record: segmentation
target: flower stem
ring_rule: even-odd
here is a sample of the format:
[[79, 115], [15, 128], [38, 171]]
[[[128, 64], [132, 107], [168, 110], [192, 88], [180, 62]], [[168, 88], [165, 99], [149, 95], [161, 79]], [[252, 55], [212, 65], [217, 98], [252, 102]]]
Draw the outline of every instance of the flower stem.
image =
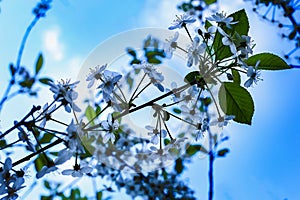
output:
[[214, 157], [213, 146], [213, 137], [211, 132], [209, 129], [209, 170], [208, 174], [209, 180], [209, 187], [208, 200], [213, 200], [213, 191], [214, 187], [213, 172]]
[[35, 107], [37, 106], [33, 106], [33, 107], [29, 113], [19, 122], [17, 123], [12, 127], [6, 131], [1, 135], [0, 134], [0, 139], [1, 139], [11, 132], [12, 131], [22, 125], [24, 125], [26, 119], [29, 117], [35, 112], [41, 109], [41, 107], [39, 106]]
[[59, 139], [50, 144], [40, 149], [35, 152], [28, 155], [29, 156], [24, 157], [17, 161], [12, 164], [12, 167], [14, 167], [26, 161], [28, 161], [33, 157], [57, 145], [64, 141], [65, 140]]
[[191, 41], [192, 43], [193, 41], [193, 40], [187, 28], [186, 24], [183, 24], [183, 26], [185, 29]]
[[146, 76], [146, 75], [145, 73], [137, 86], [130, 99], [129, 102], [132, 102], [136, 93], [138, 89], [142, 83]]

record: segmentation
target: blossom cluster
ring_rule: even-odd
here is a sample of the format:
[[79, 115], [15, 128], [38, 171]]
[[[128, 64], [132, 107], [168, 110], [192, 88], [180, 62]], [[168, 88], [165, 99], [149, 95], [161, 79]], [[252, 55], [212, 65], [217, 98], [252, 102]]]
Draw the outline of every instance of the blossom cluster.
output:
[[[205, 29], [197, 27], [195, 32], [189, 32], [189, 26], [197, 21], [191, 16], [183, 15], [177, 18], [168, 29], [172, 30], [184, 28], [189, 38], [189, 43], [185, 46], [179, 43], [178, 39], [183, 36], [176, 32], [172, 38], [159, 42], [151, 53], [159, 55], [163, 51], [163, 58], [172, 59], [178, 50], [186, 55], [186, 64], [185, 68], [188, 72], [183, 80], [175, 80], [169, 85], [164, 81], [169, 77], [161, 72], [160, 65], [144, 57], [139, 58], [133, 53], [135, 61], [131, 66], [131, 70], [124, 74], [110, 70], [108, 64], [99, 65], [90, 69], [90, 73], [86, 75], [87, 89], [93, 91], [96, 96], [87, 100], [89, 104], [87, 108], [79, 107], [76, 101], [79, 95], [77, 88], [79, 81], [62, 80], [56, 83], [50, 82], [50, 90], [53, 94], [53, 101], [45, 104], [41, 110], [37, 109], [32, 111], [23, 119], [14, 123], [14, 127], [7, 132], [18, 129], [18, 140], [7, 146], [20, 142], [25, 143], [26, 149], [32, 153], [29, 159], [39, 154], [44, 155], [35, 159], [43, 165], [36, 167], [36, 178], [41, 178], [50, 173], [58, 171], [63, 175], [75, 177], [90, 176], [102, 176], [108, 173], [107, 166], [119, 171], [123, 170], [140, 173], [132, 179], [113, 178], [117, 187], [125, 187], [128, 194], [133, 197], [140, 196], [153, 196], [160, 194], [167, 197], [175, 186], [178, 195], [185, 199], [193, 199], [193, 192], [181, 182], [174, 183], [177, 175], [167, 174], [171, 178], [167, 181], [159, 179], [157, 174], [151, 173], [146, 177], [142, 173], [164, 168], [181, 156], [186, 155], [189, 144], [195, 142], [203, 145], [202, 153], [210, 154], [214, 148], [205, 146], [205, 139], [212, 140], [213, 136], [212, 132], [217, 128], [221, 129], [233, 120], [239, 120], [235, 113], [223, 112], [223, 106], [218, 101], [219, 97], [222, 101], [222, 96], [217, 97], [218, 84], [222, 85], [226, 81], [239, 82], [232, 71], [244, 74], [247, 79], [243, 85], [247, 88], [261, 80], [259, 67], [261, 62], [259, 59], [253, 66], [247, 64], [247, 60], [253, 53], [254, 44], [250, 36], [232, 30], [240, 23], [233, 17], [227, 17], [222, 13], [217, 13], [207, 18]], [[6, 158], [0, 173], [0, 195], [6, 195], [3, 199], [15, 199], [19, 196], [15, 193], [24, 187], [24, 172], [13, 170], [12, 159]], [[152, 112], [151, 119], [143, 129], [145, 133], [141, 138], [135, 129], [123, 121], [125, 117], [149, 107]], [[55, 114], [61, 107], [69, 114], [73, 114], [73, 119], [67, 122], [58, 120]], [[160, 96], [144, 100], [141, 96], [149, 91], [154, 92]], [[60, 145], [58, 150], [50, 155], [45, 151], [58, 144]], [[64, 127], [60, 130], [49, 128], [53, 123]], [[149, 185], [152, 190], [146, 191], [148, 187], [137, 183], [138, 181]], [[130, 83], [125, 79], [132, 76], [136, 76]], [[168, 188], [166, 193], [161, 187]], [[126, 88], [126, 84], [130, 84], [130, 89]], [[220, 44], [215, 44], [218, 39]]]

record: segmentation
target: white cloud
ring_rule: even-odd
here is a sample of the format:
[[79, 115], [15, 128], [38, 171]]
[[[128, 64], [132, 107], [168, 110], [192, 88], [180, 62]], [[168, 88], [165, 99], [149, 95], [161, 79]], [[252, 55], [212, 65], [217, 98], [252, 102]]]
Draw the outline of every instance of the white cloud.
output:
[[59, 40], [60, 33], [60, 29], [56, 27], [46, 31], [43, 36], [43, 45], [47, 53], [56, 61], [60, 61], [63, 59], [64, 55], [63, 50], [64, 50], [64, 46]]
[[144, 8], [141, 13], [140, 21], [139, 23], [144, 26], [158, 27], [158, 26], [162, 27], [166, 27], [165, 28], [169, 26], [173, 19], [175, 19], [175, 15], [179, 13], [175, 6], [182, 2], [182, 0], [168, 0], [160, 1], [146, 0], [144, 6]]

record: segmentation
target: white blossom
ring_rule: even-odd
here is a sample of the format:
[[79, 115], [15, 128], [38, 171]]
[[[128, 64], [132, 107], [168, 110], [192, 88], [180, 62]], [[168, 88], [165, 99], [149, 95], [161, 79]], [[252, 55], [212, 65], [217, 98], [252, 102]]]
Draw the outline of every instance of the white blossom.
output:
[[85, 174], [92, 172], [93, 168], [88, 166], [81, 167], [79, 164], [74, 164], [76, 165], [72, 168], [74, 169], [67, 169], [62, 171], [62, 174], [65, 175], [71, 175], [73, 177], [81, 177]]
[[249, 78], [244, 84], [244, 86], [248, 88], [249, 87], [253, 85], [253, 81], [256, 85], [259, 80], [263, 80], [260, 77], [260, 70], [258, 70], [258, 66], [260, 62], [260, 61], [261, 60], [257, 61], [255, 66], [254, 67], [250, 66], [248, 66], [247, 75]]
[[196, 65], [198, 64], [200, 59], [200, 55], [205, 51], [206, 47], [207, 46], [203, 43], [200, 44], [200, 40], [199, 37], [195, 37], [192, 44], [188, 49], [188, 57], [187, 66], [190, 67], [194, 64]]
[[96, 69], [90, 69], [91, 72], [90, 73], [87, 77], [86, 80], [87, 81], [89, 82], [87, 87], [90, 88], [93, 86], [95, 81], [97, 80], [101, 80], [102, 74], [102, 72], [106, 69], [107, 65], [107, 64], [103, 65], [101, 67], [98, 65], [94, 68]]
[[80, 112], [81, 110], [74, 102], [74, 100], [76, 100], [78, 96], [78, 93], [74, 91], [74, 90], [79, 82], [79, 81], [72, 83], [70, 83], [70, 80], [65, 81], [61, 80], [63, 81], [56, 84], [55, 84], [51, 82], [49, 83], [51, 87], [50, 86], [50, 90], [54, 93], [53, 98], [57, 101], [58, 101], [62, 102], [65, 107], [65, 109], [67, 112], [71, 112], [71, 108], [76, 112]]
[[38, 172], [37, 171], [36, 177], [37, 179], [41, 178], [45, 175], [49, 173], [57, 170], [58, 168], [53, 164], [55, 163], [51, 164], [50, 166], [43, 166], [41, 170]]
[[233, 22], [233, 17], [227, 17], [222, 13], [218, 13], [214, 14], [210, 17], [205, 18], [210, 21], [214, 21], [218, 23], [222, 24], [222, 23], [226, 25], [227, 28], [231, 28], [230, 24], [231, 25], [238, 23], [239, 22]]
[[167, 56], [165, 57], [170, 59], [172, 57], [173, 53], [176, 49], [177, 45], [177, 42], [176, 42], [179, 36], [179, 33], [177, 32], [175, 32], [174, 36], [171, 38], [167, 40], [166, 41], [163, 46], [164, 51], [166, 55]]
[[43, 106], [43, 110], [41, 115], [42, 119], [42, 120], [39, 126], [43, 128], [45, 127], [47, 120], [49, 120], [50, 116], [50, 115], [56, 108], [56, 104], [52, 105], [49, 109], [48, 103], [47, 103]]
[[101, 125], [105, 131], [106, 132], [103, 138], [103, 142], [106, 143], [107, 143], [110, 139], [112, 143], [114, 143], [115, 139], [114, 131], [115, 132], [119, 127], [119, 123], [117, 121], [113, 120], [112, 115], [113, 114], [109, 114], [107, 118], [107, 120], [101, 122]]
[[189, 15], [185, 15], [187, 14], [183, 15], [182, 15], [178, 17], [179, 16], [175, 16], [177, 17], [177, 19], [173, 21], [171, 27], [170, 25], [168, 29], [170, 30], [173, 30], [178, 28], [179, 29], [183, 28], [183, 27], [187, 25], [185, 24], [193, 23], [197, 20], [193, 17]]
[[151, 136], [151, 143], [156, 144], [154, 145], [158, 144], [160, 136], [161, 137], [163, 138], [166, 137], [167, 133], [166, 130], [158, 130], [158, 129], [151, 126], [146, 126], [145, 128], [151, 132], [148, 132], [148, 135]]
[[102, 75], [102, 84], [101, 84], [97, 87], [100, 89], [102, 89], [103, 93], [103, 97], [106, 102], [109, 102], [111, 98], [110, 94], [111, 95], [113, 91], [115, 86], [117, 83], [122, 77], [122, 75], [116, 72], [108, 71], [110, 70], [105, 70]]
[[161, 83], [163, 82], [164, 78], [164, 77], [161, 73], [157, 72], [155, 66], [144, 61], [140, 64], [135, 64], [133, 65], [134, 69], [143, 69], [144, 73], [147, 74], [151, 81], [159, 90], [163, 92], [164, 90], [164, 88]]

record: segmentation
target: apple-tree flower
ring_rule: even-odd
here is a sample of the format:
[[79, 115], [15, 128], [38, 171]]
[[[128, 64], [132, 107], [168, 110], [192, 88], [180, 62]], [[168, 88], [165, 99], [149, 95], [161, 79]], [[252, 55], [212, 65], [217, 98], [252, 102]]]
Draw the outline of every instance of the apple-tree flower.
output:
[[115, 139], [115, 137], [114, 132], [118, 130], [119, 126], [119, 123], [113, 119], [112, 114], [109, 114], [107, 118], [107, 120], [102, 121], [101, 124], [102, 127], [106, 133], [105, 134], [103, 138], [103, 142], [106, 143], [107, 143], [110, 139], [112, 143], [114, 143]]
[[150, 79], [151, 83], [153, 83], [159, 90], [163, 92], [164, 91], [164, 87], [162, 86], [161, 82], [163, 82], [164, 78], [164, 76], [156, 70], [155, 66], [144, 61], [140, 64], [135, 64], [133, 65], [134, 69], [143, 69], [144, 73], [147, 74]]
[[249, 87], [253, 85], [253, 81], [256, 85], [259, 80], [263, 80], [260, 77], [260, 70], [258, 70], [258, 66], [260, 62], [260, 61], [261, 60], [257, 61], [255, 66], [254, 67], [250, 66], [249, 65], [247, 71], [247, 75], [249, 78], [244, 84], [244, 86], [248, 88]]
[[85, 174], [92, 172], [93, 168], [88, 166], [81, 167], [80, 165], [76, 163], [73, 167], [73, 169], [67, 169], [62, 171], [62, 174], [65, 175], [71, 175], [73, 177], [81, 177]]
[[72, 83], [70, 83], [70, 80], [65, 81], [61, 80], [63, 81], [56, 84], [55, 84], [51, 82], [48, 84], [51, 86], [50, 89], [54, 94], [53, 97], [56, 101], [60, 102], [64, 105], [65, 109], [67, 112], [71, 112], [71, 108], [76, 112], [80, 112], [81, 110], [74, 102], [74, 100], [76, 100], [78, 96], [78, 93], [74, 91], [74, 90], [79, 82], [79, 81]]
[[98, 89], [102, 89], [103, 93], [103, 97], [106, 102], [109, 102], [111, 98], [110, 94], [111, 95], [113, 91], [115, 86], [117, 83], [122, 77], [122, 75], [116, 72], [111, 71], [107, 70], [105, 70], [102, 75], [102, 85], [101, 83], [98, 87]]
[[88, 81], [89, 82], [87, 87], [90, 88], [93, 86], [95, 81], [97, 80], [101, 80], [102, 76], [102, 72], [106, 69], [107, 65], [106, 63], [105, 65], [103, 65], [100, 67], [99, 65], [94, 68], [96, 69], [90, 69], [91, 71], [89, 75], [87, 76], [86, 81]]
[[214, 21], [218, 23], [219, 24], [225, 24], [227, 28], [231, 28], [230, 24], [231, 25], [239, 23], [237, 22], [233, 22], [233, 17], [226, 17], [225, 14], [221, 13], [218, 13], [214, 14], [210, 17], [205, 18], [210, 21]]
[[206, 47], [207, 46], [203, 43], [200, 43], [200, 38], [196, 36], [193, 40], [193, 41], [192, 45], [188, 48], [188, 57], [187, 66], [190, 67], [194, 64], [196, 65], [198, 64], [200, 59], [200, 55], [205, 51]]
[[152, 144], [156, 144], [154, 145], [158, 144], [160, 136], [161, 137], [163, 138], [166, 137], [167, 133], [166, 130], [158, 130], [158, 129], [151, 126], [146, 126], [145, 128], [151, 132], [148, 132], [148, 135], [151, 136], [151, 140], [150, 140]]
[[47, 103], [43, 106], [43, 110], [41, 116], [42, 120], [39, 126], [43, 128], [45, 127], [47, 120], [49, 120], [51, 116], [51, 114], [56, 108], [56, 104], [52, 105], [49, 109], [48, 103]]
[[170, 59], [171, 58], [172, 58], [174, 50], [175, 51], [177, 47], [177, 42], [176, 42], [179, 36], [179, 33], [177, 32], [175, 32], [174, 36], [167, 40], [166, 41], [164, 44], [163, 48], [166, 55], [166, 58]]
[[170, 25], [168, 29], [171, 30], [173, 30], [178, 28], [179, 29], [183, 28], [187, 24], [196, 22], [196, 19], [193, 17], [189, 15], [183, 14], [185, 15], [178, 16], [180, 17], [176, 16], [177, 18], [177, 19], [173, 21], [171, 27]]

